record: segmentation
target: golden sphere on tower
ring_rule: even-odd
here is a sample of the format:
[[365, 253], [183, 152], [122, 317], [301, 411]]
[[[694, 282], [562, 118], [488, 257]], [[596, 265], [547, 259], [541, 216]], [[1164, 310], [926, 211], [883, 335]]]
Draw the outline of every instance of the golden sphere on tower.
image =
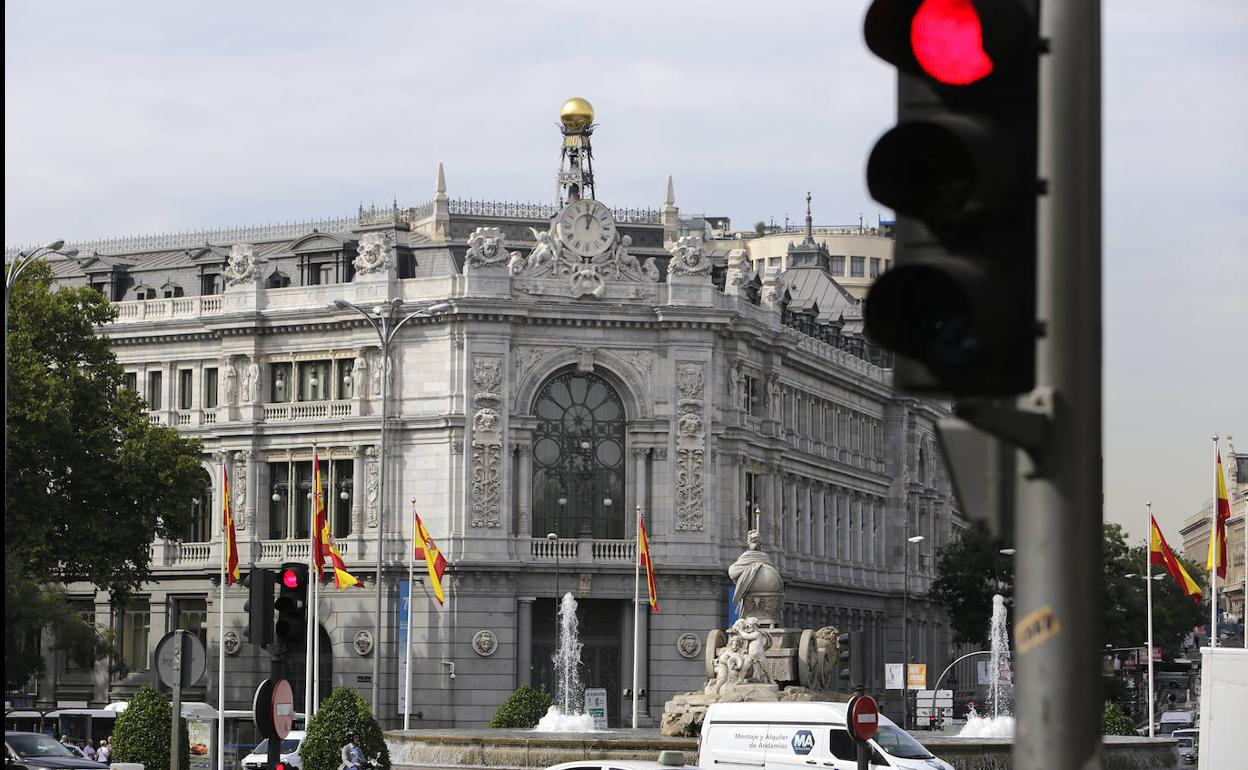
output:
[[560, 109], [560, 119], [565, 129], [569, 131], [582, 131], [587, 128], [593, 123], [594, 113], [593, 107], [587, 100], [577, 97], [566, 100]]

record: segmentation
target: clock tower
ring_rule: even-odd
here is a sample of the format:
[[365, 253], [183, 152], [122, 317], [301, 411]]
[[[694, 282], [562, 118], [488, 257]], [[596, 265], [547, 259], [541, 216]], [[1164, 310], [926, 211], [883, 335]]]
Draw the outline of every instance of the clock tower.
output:
[[594, 112], [591, 104], [583, 98], [575, 97], [565, 101], [560, 111], [561, 131], [563, 137], [560, 169], [557, 180], [556, 206], [560, 208], [582, 199], [595, 199], [592, 167], [592, 151], [590, 139], [595, 126], [593, 122]]

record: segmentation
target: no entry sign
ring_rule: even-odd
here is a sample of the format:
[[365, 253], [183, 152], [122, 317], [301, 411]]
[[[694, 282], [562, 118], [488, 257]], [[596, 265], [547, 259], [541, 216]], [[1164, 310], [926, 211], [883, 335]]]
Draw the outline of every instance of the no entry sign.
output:
[[848, 719], [851, 731], [861, 741], [866, 741], [875, 737], [878, 728], [879, 714], [877, 703], [871, 696], [861, 695], [851, 699], [848, 710]]

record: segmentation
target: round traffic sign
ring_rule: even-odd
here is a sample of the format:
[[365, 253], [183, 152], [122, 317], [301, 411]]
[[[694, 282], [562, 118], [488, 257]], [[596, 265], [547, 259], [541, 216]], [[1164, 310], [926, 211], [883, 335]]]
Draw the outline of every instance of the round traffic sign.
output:
[[288, 680], [278, 680], [273, 689], [271, 704], [272, 712], [272, 722], [275, 734], [278, 739], [285, 739], [292, 729], [294, 716], [293, 693]]
[[850, 724], [850, 729], [859, 740], [864, 741], [874, 738], [877, 732], [879, 719], [879, 710], [876, 702], [871, 696], [861, 695], [853, 699], [848, 710], [848, 717]]
[[204, 646], [197, 636], [185, 630], [176, 630], [165, 635], [158, 644], [154, 656], [155, 666], [159, 681], [167, 687], [189, 688], [198, 683], [205, 673], [206, 657]]

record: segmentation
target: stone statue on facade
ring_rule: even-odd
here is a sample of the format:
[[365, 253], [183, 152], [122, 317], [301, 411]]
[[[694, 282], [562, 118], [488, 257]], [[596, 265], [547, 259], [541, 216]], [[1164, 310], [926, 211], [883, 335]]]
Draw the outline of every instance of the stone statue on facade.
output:
[[254, 251], [255, 247], [250, 244], [233, 244], [223, 273], [227, 286], [256, 282], [258, 266]]
[[351, 376], [352, 397], [358, 399], [364, 398], [366, 394], [366, 387], [365, 382], [367, 374], [367, 362], [361, 353], [357, 353], [352, 365]]
[[228, 360], [224, 363], [222, 375], [223, 380], [224, 402], [225, 405], [234, 405], [238, 396], [238, 377], [236, 368], [231, 361]]
[[761, 549], [761, 536], [758, 529], [748, 531], [747, 548], [729, 568], [728, 573], [735, 585], [735, 599], [741, 610], [742, 617], [753, 616], [763, 623], [776, 624], [782, 607], [784, 584], [778, 569], [774, 565], [769, 555]]

